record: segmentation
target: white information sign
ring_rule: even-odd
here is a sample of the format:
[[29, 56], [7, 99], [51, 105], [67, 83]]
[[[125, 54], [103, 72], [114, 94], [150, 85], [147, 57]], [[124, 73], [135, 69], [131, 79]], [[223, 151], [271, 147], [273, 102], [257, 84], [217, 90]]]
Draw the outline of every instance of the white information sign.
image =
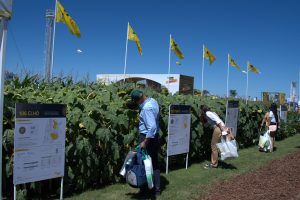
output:
[[167, 173], [168, 171], [168, 157], [171, 156], [181, 154], [187, 154], [186, 165], [187, 168], [188, 156], [189, 149], [190, 143], [190, 139], [191, 117], [191, 107], [188, 105], [171, 105], [169, 108], [169, 114], [168, 131], [167, 152]]
[[239, 109], [239, 102], [237, 101], [229, 101], [227, 102], [226, 113], [226, 119], [225, 126], [232, 129], [232, 132], [236, 138], [237, 128], [238, 115]]
[[181, 154], [188, 153], [189, 151], [190, 137], [190, 127], [191, 121], [190, 106], [182, 105], [171, 105], [170, 107], [170, 111], [168, 129], [168, 156], [176, 155]]
[[281, 105], [280, 108], [280, 119], [284, 121], [285, 122], [287, 122], [287, 114], [288, 110], [287, 106], [283, 105]]
[[16, 113], [14, 139], [14, 160], [13, 179], [14, 185], [15, 185], [60, 177], [64, 177], [65, 147], [66, 114], [66, 109], [65, 105], [57, 104], [16, 104]]

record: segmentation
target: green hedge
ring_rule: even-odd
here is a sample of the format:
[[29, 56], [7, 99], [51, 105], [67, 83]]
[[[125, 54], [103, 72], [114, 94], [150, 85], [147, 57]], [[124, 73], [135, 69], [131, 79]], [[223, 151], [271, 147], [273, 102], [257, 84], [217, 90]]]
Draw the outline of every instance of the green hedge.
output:
[[[126, 102], [130, 99], [129, 95], [134, 86], [133, 84], [107, 86], [96, 84], [73, 83], [72, 79], [57, 79], [50, 84], [45, 83], [36, 76], [26, 77], [22, 80], [16, 79], [5, 83], [4, 129], [3, 144], [4, 154], [3, 161], [4, 165], [3, 174], [4, 193], [7, 197], [12, 195], [12, 169], [14, 117], [14, 111], [15, 103], [62, 103], [67, 105], [66, 155], [65, 170], [65, 190], [69, 193], [79, 192], [86, 189], [104, 186], [119, 181], [119, 171], [128, 150], [137, 144], [138, 133], [136, 128], [138, 124], [138, 112], [126, 108]], [[201, 104], [207, 104], [224, 119], [227, 100], [215, 97], [184, 96], [180, 95], [173, 96], [166, 94], [162, 94], [149, 90], [144, 90], [146, 94], [156, 99], [160, 106], [160, 124], [161, 154], [160, 158], [162, 162], [166, 154], [166, 147], [168, 112], [168, 105], [173, 104], [187, 104], [192, 106], [192, 114], [190, 158], [197, 161], [202, 160], [210, 155], [210, 144], [211, 130], [201, 125], [199, 119], [199, 108]], [[237, 138], [240, 148], [244, 148], [257, 144], [259, 131], [258, 126], [267, 108], [259, 103], [251, 102], [246, 105], [240, 100], [240, 107]], [[18, 190], [29, 197], [31, 193], [42, 195], [45, 187], [51, 184], [52, 191], [47, 190], [48, 193], [55, 192], [59, 185], [57, 180], [43, 182], [21, 185]], [[298, 117], [289, 113], [289, 122], [283, 125], [278, 135], [278, 139], [282, 139], [299, 132]]]

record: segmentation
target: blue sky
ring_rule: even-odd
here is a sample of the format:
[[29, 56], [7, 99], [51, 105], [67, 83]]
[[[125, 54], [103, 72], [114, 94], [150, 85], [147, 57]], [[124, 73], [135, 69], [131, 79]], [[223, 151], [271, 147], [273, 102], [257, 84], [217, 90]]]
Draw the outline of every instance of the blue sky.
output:
[[[140, 39], [144, 54], [140, 57], [134, 42], [129, 42], [127, 68], [127, 73], [168, 73], [168, 56], [169, 34], [171, 33], [185, 56], [180, 67], [175, 64], [178, 59], [174, 53], [171, 58], [172, 63], [171, 72], [194, 76], [196, 89], [201, 87], [202, 44], [204, 44], [218, 57], [211, 67], [206, 61], [205, 66], [204, 88], [215, 94], [224, 95], [226, 91], [227, 53], [231, 54], [236, 61], [244, 70], [248, 60], [262, 71], [262, 75], [249, 74], [249, 95], [260, 97], [261, 91], [272, 91], [285, 92], [289, 95], [290, 82], [298, 79], [298, 70], [300, 66], [300, 11], [300, 1], [294, 0], [188, 0], [184, 1], [180, 0], [133, 0], [129, 1], [119, 0], [104, 1], [100, 0], [60, 0], [62, 4], [79, 26], [82, 34], [80, 40], [71, 34], [64, 24], [57, 24], [54, 61], [54, 75], [62, 72], [67, 75], [71, 74], [79, 79], [84, 77], [88, 73], [91, 80], [95, 80], [96, 74], [109, 73], [123, 73], [127, 22], [129, 21]], [[33, 73], [44, 74], [44, 55], [45, 13], [46, 9], [54, 9], [55, 0], [14, 0], [13, 11], [13, 16], [9, 26], [6, 66], [8, 70], [19, 73], [22, 68], [22, 63], [12, 36], [13, 34], [27, 70]], [[230, 89], [236, 89], [239, 95], [245, 95], [246, 75], [232, 67], [230, 71]], [[78, 48], [82, 50], [82, 54], [75, 53]]]

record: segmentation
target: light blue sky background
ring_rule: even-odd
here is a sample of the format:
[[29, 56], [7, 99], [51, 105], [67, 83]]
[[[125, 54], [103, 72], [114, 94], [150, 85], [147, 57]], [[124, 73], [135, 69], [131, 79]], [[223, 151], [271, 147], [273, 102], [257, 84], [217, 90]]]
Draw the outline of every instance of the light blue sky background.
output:
[[[205, 44], [217, 57], [216, 61], [211, 67], [205, 62], [205, 88], [214, 94], [225, 95], [226, 88], [227, 52], [231, 54], [238, 64], [244, 69], [248, 60], [262, 71], [262, 75], [249, 74], [249, 94], [253, 97], [260, 97], [260, 91], [276, 91], [289, 93], [290, 82], [298, 79], [298, 70], [300, 66], [300, 1], [294, 0], [212, 0], [208, 1], [198, 0], [133, 0], [129, 1], [121, 0], [60, 0], [63, 5], [80, 27], [83, 36], [79, 39], [72, 35], [64, 24], [57, 24], [55, 51], [54, 75], [62, 71], [66, 76], [71, 74], [79, 79], [89, 73], [91, 80], [95, 80], [96, 74], [107, 73], [123, 73], [127, 22], [129, 21], [140, 39], [143, 50], [143, 56], [139, 56], [134, 42], [129, 42], [128, 51], [127, 73], [167, 73], [168, 65], [168, 56], [169, 34], [172, 34], [185, 56], [181, 66], [176, 65], [177, 58], [173, 53], [171, 72], [194, 76], [196, 88], [201, 88], [202, 45]], [[13, 11], [13, 17], [9, 24], [8, 45], [6, 65], [9, 70], [19, 74], [22, 68], [22, 62], [17, 49], [18, 48], [26, 69], [33, 73], [44, 74], [44, 55], [45, 13], [46, 9], [54, 9], [55, 0], [14, 0]], [[239, 95], [245, 96], [246, 76], [234, 68], [230, 68], [230, 88], [237, 90]], [[78, 48], [82, 50], [82, 54], [75, 53]]]

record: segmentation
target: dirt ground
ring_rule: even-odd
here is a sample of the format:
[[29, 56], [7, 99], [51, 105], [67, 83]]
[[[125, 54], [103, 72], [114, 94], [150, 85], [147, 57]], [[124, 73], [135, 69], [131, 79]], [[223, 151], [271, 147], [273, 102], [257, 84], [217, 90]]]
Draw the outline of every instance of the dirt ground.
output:
[[242, 175], [237, 176], [233, 178], [222, 182], [217, 184], [212, 190], [210, 194], [201, 199], [204, 200], [249, 200], [259, 199], [276, 200], [300, 200], [300, 150], [295, 152], [284, 157], [279, 160], [275, 160], [271, 162], [265, 166], [260, 168], [254, 172], [248, 174]]

